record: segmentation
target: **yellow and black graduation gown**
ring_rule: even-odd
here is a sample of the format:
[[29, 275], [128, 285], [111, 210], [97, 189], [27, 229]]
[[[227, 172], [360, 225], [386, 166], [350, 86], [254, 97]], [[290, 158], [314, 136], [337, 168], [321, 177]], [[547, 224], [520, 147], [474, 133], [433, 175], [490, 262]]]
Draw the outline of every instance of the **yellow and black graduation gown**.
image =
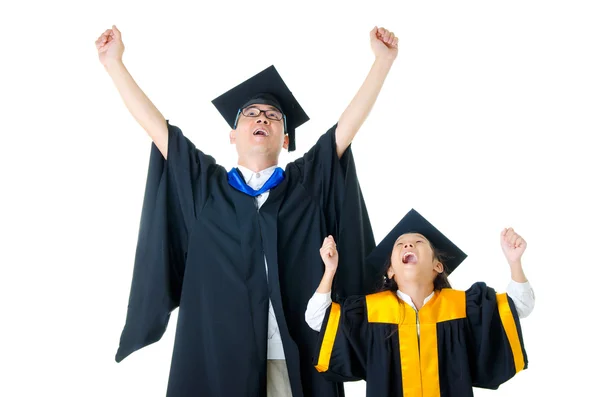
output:
[[319, 337], [318, 351], [313, 361], [318, 371], [331, 380], [338, 381], [367, 380], [367, 396], [440, 397], [464, 397], [473, 395], [473, 387], [494, 389], [528, 366], [520, 324], [514, 304], [506, 293], [499, 294], [483, 283], [476, 283], [465, 292], [447, 288], [437, 292], [418, 312], [390, 291], [363, 296], [348, 298], [343, 304], [333, 303], [327, 312]]

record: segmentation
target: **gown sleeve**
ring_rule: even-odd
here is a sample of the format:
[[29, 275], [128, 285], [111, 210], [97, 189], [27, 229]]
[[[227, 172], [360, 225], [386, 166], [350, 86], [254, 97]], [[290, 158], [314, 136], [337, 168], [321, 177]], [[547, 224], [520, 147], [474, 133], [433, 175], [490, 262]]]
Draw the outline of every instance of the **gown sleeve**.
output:
[[337, 154], [336, 143], [336, 124], [320, 137], [315, 145], [305, 154], [294, 162], [301, 175], [301, 184], [307, 192], [320, 206], [324, 215], [327, 235], [334, 236], [340, 256], [344, 258], [345, 267], [338, 270], [332, 290], [332, 299], [339, 302], [344, 298], [354, 295], [363, 295], [376, 291], [376, 278], [366, 266], [364, 259], [375, 248], [375, 241], [369, 217], [360, 186], [354, 161], [351, 144], [340, 159]]
[[317, 350], [313, 360], [313, 364], [317, 370], [325, 376], [328, 380], [336, 382], [353, 381], [366, 379], [367, 357], [367, 349], [372, 338], [368, 323], [365, 296], [347, 298], [343, 304], [333, 303], [327, 311], [318, 339]]
[[126, 319], [115, 360], [119, 362], [132, 353], [159, 340], [165, 332], [171, 313], [179, 304], [187, 253], [188, 237], [194, 224], [196, 209], [202, 206], [207, 194], [208, 179], [215, 162], [213, 158], [202, 153], [183, 135], [181, 130], [167, 121], [169, 135], [167, 161], [152, 143], [146, 186], [145, 190]]
[[475, 284], [466, 291], [466, 311], [469, 328], [468, 344], [471, 375], [474, 387], [495, 389], [521, 371], [527, 368], [528, 362], [523, 340], [519, 318], [514, 303], [506, 293], [499, 294], [493, 289], [480, 282]]

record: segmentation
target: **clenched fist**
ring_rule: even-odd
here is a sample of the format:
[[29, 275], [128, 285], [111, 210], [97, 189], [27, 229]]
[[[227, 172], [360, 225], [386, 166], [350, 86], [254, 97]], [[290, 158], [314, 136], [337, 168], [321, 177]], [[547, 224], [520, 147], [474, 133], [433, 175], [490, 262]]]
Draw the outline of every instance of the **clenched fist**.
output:
[[100, 61], [104, 67], [113, 62], [121, 62], [124, 51], [124, 45], [121, 37], [121, 33], [114, 24], [111, 29], [107, 29], [96, 41], [96, 45]]
[[323, 261], [325, 265], [326, 272], [330, 272], [335, 273], [338, 265], [338, 252], [336, 248], [336, 244], [332, 236], [329, 236], [324, 239], [320, 252]]
[[393, 32], [388, 31], [387, 29], [375, 27], [370, 33], [371, 40], [371, 46], [374, 53], [377, 58], [383, 58], [393, 60], [397, 57], [398, 51], [398, 39]]
[[512, 265], [520, 263], [523, 254], [527, 246], [527, 244], [525, 240], [511, 228], [507, 228], [502, 231], [501, 236], [501, 246], [505, 256], [510, 265]]

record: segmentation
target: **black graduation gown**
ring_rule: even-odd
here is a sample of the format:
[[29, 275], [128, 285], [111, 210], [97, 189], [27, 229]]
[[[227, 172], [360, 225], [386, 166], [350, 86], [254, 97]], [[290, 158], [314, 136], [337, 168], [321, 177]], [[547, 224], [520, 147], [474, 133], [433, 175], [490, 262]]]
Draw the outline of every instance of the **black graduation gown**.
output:
[[466, 291], [444, 289], [438, 292], [417, 312], [394, 293], [389, 291], [346, 299], [343, 305], [335, 303], [328, 309], [319, 337], [318, 350], [313, 362], [318, 370], [332, 381], [367, 380], [367, 397], [401, 396], [406, 397], [462, 397], [473, 396], [473, 387], [496, 389], [528, 365], [519, 321], [513, 301], [505, 293], [498, 294], [483, 283], [476, 283]]
[[[178, 319], [167, 394], [172, 397], [197, 396], [241, 396], [262, 397], [266, 395], [266, 373], [268, 298], [272, 301], [282, 338], [293, 396], [343, 396], [342, 385], [326, 381], [312, 366], [312, 355], [318, 336], [304, 321], [305, 306], [321, 280], [324, 268], [319, 253], [323, 239], [329, 234], [337, 236], [339, 252], [358, 259], [342, 275], [336, 286], [336, 298], [369, 291], [374, 280], [367, 280], [362, 259], [375, 247], [374, 238], [356, 175], [351, 148], [338, 160], [335, 142], [335, 126], [325, 133], [305, 155], [285, 167], [285, 180], [272, 190], [259, 211], [253, 198], [229, 186], [226, 170], [192, 144], [177, 127], [167, 121], [169, 136], [168, 161], [153, 144], [145, 194], [126, 321], [116, 356], [117, 363], [135, 351], [159, 340], [165, 331], [171, 311], [179, 306]], [[263, 254], [269, 264], [268, 281]]]

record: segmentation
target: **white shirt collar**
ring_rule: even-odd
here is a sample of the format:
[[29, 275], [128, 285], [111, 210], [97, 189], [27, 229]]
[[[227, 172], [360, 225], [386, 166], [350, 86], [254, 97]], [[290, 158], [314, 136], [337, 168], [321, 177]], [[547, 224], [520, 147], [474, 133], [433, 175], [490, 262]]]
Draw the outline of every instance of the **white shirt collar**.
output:
[[249, 169], [238, 164], [238, 168], [241, 172], [244, 177], [246, 184], [255, 190], [260, 189], [264, 184], [272, 175], [277, 167], [276, 165], [260, 171], [256, 173]]
[[[418, 311], [412, 300], [410, 296], [406, 294], [399, 290], [397, 290], [397, 293], [398, 297], [408, 304], [416, 311]], [[423, 307], [434, 295], [435, 291], [434, 291], [427, 297], [424, 300]]]

